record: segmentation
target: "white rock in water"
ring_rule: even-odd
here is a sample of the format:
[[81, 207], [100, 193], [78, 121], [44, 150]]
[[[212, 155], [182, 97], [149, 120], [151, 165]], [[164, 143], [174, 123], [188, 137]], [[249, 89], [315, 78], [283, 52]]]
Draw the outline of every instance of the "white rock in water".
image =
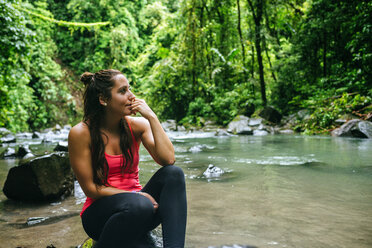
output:
[[264, 130], [254, 130], [253, 133], [254, 136], [262, 136], [270, 134], [266, 131]]
[[219, 177], [223, 174], [225, 173], [221, 168], [217, 167], [212, 164], [210, 164], [207, 169], [203, 174], [204, 176], [208, 178], [215, 177]]

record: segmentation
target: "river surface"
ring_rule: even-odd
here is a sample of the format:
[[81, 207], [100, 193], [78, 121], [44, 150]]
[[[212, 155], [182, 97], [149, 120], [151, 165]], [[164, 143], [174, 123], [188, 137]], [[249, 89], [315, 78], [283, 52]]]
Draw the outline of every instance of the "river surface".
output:
[[[360, 139], [288, 135], [214, 137], [212, 133], [169, 133], [176, 150], [177, 165], [184, 169], [186, 178], [188, 202], [188, 220], [186, 242], [186, 247], [195, 248], [238, 244], [264, 247], [372, 247], [372, 140]], [[1, 191], [0, 196], [0, 247], [45, 247], [51, 244], [58, 248], [73, 247], [81, 243], [87, 237], [82, 228], [78, 214], [85, 198], [77, 184], [75, 195], [63, 200], [45, 204], [32, 204], [18, 203], [7, 200]], [[151, 159], [147, 152], [141, 147], [140, 178], [143, 185], [159, 167]], [[14, 159], [0, 160], [0, 185], [4, 184], [8, 170], [19, 162]], [[24, 140], [37, 155], [52, 150], [55, 144], [51, 143], [42, 145], [37, 141]], [[207, 177], [202, 174], [211, 164], [220, 168], [226, 172], [218, 177]], [[48, 221], [28, 227], [24, 223], [31, 217], [51, 217]]]

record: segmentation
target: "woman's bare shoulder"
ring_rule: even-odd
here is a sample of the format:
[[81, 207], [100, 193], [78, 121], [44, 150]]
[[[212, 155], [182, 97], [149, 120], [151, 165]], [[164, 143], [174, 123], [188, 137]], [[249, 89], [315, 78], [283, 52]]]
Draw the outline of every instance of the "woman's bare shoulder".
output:
[[84, 122], [81, 122], [75, 125], [75, 126], [71, 128], [69, 135], [69, 139], [77, 139], [90, 140], [90, 133], [88, 125]]
[[145, 128], [149, 128], [149, 124], [147, 120], [143, 117], [138, 117], [126, 116], [127, 120], [133, 131], [133, 132], [138, 133], [142, 133], [147, 129]]

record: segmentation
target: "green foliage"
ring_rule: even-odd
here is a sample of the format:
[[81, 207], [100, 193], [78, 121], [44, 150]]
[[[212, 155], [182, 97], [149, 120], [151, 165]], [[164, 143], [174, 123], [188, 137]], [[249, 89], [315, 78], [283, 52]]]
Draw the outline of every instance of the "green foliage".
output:
[[283, 59], [278, 66], [279, 78], [278, 84], [273, 87], [272, 101], [286, 112], [297, 108], [301, 102], [307, 99], [322, 99], [323, 95], [357, 92], [362, 95], [371, 95], [370, 87], [372, 80], [371, 74], [372, 58], [372, 48], [371, 44], [372, 30], [371, 21], [372, 3], [363, 1], [315, 0], [312, 4], [303, 21], [298, 35], [291, 40], [291, 44], [282, 51]]
[[[270, 105], [276, 105], [282, 113], [288, 113], [306, 107], [314, 112], [309, 121], [299, 126], [309, 132], [327, 130], [334, 127], [334, 120], [343, 113], [349, 113], [357, 109], [353, 102], [360, 103], [372, 96], [370, 84], [372, 80], [372, 28], [371, 23], [372, 3], [367, 1], [305, 0], [271, 1], [253, 0], [247, 1], [175, 0], [69, 0], [65, 1], [45, 0], [30, 0], [26, 3], [15, 0], [0, 0], [0, 125], [14, 130], [38, 129], [60, 122], [70, 122], [81, 115], [71, 93], [77, 98], [76, 89], [80, 89], [76, 75], [89, 71], [93, 72], [106, 68], [114, 68], [124, 72], [139, 97], [143, 97], [162, 119], [175, 119], [182, 124], [203, 126], [206, 120], [212, 120], [224, 126], [238, 114], [249, 115], [264, 104], [261, 99], [262, 89], [266, 90]], [[258, 67], [257, 50], [261, 46], [262, 64]], [[255, 18], [261, 5], [263, 11], [259, 25]], [[264, 85], [259, 84], [259, 67], [263, 70]], [[341, 98], [331, 101], [333, 97], [342, 94]]]
[[[13, 6], [20, 6], [21, 3], [11, 2], [1, 2], [3, 14], [0, 16], [5, 19], [1, 21], [1, 26], [2, 34], [1, 47], [2, 54], [0, 64], [1, 75], [0, 79], [1, 91], [0, 124], [15, 131], [44, 128], [60, 121], [68, 120], [69, 116], [61, 110], [69, 107], [68, 104], [72, 104], [68, 90], [61, 80], [62, 76], [62, 72], [60, 67], [53, 59], [56, 52], [56, 47], [50, 35], [53, 27], [37, 18], [35, 20], [21, 12]], [[38, 5], [43, 15], [51, 15], [48, 11], [44, 10], [45, 7], [42, 2], [37, 2]], [[30, 5], [23, 5], [28, 8], [34, 8]]]
[[29, 118], [29, 110], [33, 105], [33, 91], [28, 85], [30, 78], [28, 71], [29, 65], [29, 58], [30, 44], [34, 35], [30, 29], [26, 27], [27, 22], [24, 16], [12, 5], [13, 1], [6, 1], [0, 0], [0, 54], [1, 52], [0, 61], [0, 126], [8, 127], [13, 131], [28, 129], [27, 121]]
[[310, 99], [302, 102], [302, 107], [309, 109], [312, 111], [310, 118], [306, 120], [300, 125], [306, 134], [321, 133], [327, 133], [338, 126], [335, 122], [338, 119], [348, 115], [356, 114], [360, 110], [365, 107], [372, 104], [372, 98], [367, 96], [362, 96], [359, 94], [351, 94], [343, 93], [341, 97], [335, 98], [333, 97], [322, 100], [323, 99]]

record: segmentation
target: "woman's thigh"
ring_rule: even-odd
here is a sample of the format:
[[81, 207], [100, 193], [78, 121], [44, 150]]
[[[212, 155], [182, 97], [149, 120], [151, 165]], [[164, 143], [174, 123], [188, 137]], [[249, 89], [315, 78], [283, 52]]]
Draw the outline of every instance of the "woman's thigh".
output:
[[[128, 216], [128, 219], [132, 217], [135, 218], [141, 218], [141, 211], [149, 211], [145, 208], [149, 208], [148, 202], [152, 205], [150, 200], [143, 196], [139, 194], [131, 193], [121, 193], [101, 198], [97, 200], [90, 206], [85, 210], [82, 216], [82, 221], [84, 229], [89, 236], [97, 241], [106, 223], [110, 217], [117, 213], [121, 212]], [[132, 222], [129, 221], [121, 223], [124, 225], [129, 224]], [[149, 221], [153, 222], [154, 217], [150, 217]]]

